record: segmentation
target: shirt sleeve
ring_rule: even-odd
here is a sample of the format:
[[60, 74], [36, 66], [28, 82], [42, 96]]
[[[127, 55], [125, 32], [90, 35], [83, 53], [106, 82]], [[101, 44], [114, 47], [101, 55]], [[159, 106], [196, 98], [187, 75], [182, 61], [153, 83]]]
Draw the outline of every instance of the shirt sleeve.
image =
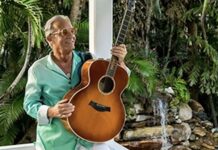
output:
[[38, 124], [41, 125], [47, 125], [51, 123], [51, 118], [48, 118], [47, 114], [49, 106], [45, 105], [41, 105], [39, 108], [37, 115]]
[[41, 97], [42, 87], [41, 87], [37, 78], [32, 67], [28, 70], [28, 78], [25, 91], [24, 103], [23, 104], [24, 109], [28, 115], [29, 115], [34, 118], [38, 120], [39, 125], [44, 125], [49, 123], [50, 121], [47, 116], [47, 112], [49, 107], [45, 105], [42, 105], [42, 103], [40, 99]]
[[125, 69], [129, 77], [130, 77], [131, 71], [127, 66]]

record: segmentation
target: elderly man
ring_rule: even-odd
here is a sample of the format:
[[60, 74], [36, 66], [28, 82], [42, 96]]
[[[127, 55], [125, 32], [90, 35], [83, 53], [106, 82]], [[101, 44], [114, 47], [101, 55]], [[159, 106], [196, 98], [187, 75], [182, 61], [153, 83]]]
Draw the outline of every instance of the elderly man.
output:
[[[67, 16], [57, 15], [48, 20], [45, 26], [45, 33], [46, 39], [52, 50], [48, 55], [41, 59], [36, 61], [30, 68], [28, 72], [28, 78], [25, 95], [24, 108], [28, 115], [36, 119], [38, 123], [37, 130], [36, 149], [39, 150], [100, 150], [124, 150], [127, 149], [112, 140], [104, 143], [91, 143], [81, 139], [72, 133], [71, 133], [65, 129], [60, 119], [68, 117], [74, 112], [74, 106], [70, 103], [66, 103], [68, 99], [62, 99], [63, 97], [71, 88], [76, 86], [80, 81], [80, 68], [83, 62], [76, 52], [74, 52], [76, 37], [76, 32]], [[117, 56], [121, 66], [127, 69], [123, 61], [127, 53], [125, 45], [121, 44], [121, 45], [113, 47], [111, 51], [113, 55]]]

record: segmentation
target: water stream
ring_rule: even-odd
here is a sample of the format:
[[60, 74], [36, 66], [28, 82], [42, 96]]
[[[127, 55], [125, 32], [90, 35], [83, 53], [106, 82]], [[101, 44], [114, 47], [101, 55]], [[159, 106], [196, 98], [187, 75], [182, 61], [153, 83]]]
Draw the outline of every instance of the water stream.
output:
[[166, 127], [167, 125], [167, 114], [168, 106], [166, 101], [159, 98], [157, 98], [157, 99], [153, 101], [153, 104], [154, 116], [160, 116], [161, 120], [162, 133], [161, 139], [162, 145], [162, 146], [161, 150], [168, 150], [172, 145], [170, 144], [168, 136]]

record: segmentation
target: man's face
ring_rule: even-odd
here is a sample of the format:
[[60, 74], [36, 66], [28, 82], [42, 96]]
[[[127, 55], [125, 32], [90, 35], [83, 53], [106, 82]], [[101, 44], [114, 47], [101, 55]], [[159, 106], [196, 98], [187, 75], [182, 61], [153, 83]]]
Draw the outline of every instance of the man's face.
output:
[[75, 47], [76, 36], [75, 35], [75, 30], [69, 22], [65, 20], [56, 20], [53, 24], [54, 31], [52, 32], [50, 36], [51, 40], [49, 41], [51, 44], [52, 49], [58, 51], [63, 54], [68, 54], [72, 52], [72, 48], [73, 50]]

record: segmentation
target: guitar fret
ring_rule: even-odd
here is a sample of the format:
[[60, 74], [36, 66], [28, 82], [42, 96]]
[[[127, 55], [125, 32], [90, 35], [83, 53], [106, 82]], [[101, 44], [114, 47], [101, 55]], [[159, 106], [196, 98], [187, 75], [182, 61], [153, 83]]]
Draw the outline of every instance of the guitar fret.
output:
[[117, 39], [119, 40], [117, 41], [123, 41], [125, 37], [121, 37]]
[[126, 19], [124, 22], [123, 20], [123, 25], [128, 25], [129, 23], [128, 19], [127, 21]]
[[124, 39], [120, 39], [122, 40], [118, 40], [117, 45], [118, 45], [123, 43]]
[[124, 39], [125, 37], [125, 35], [121, 36], [117, 39]]
[[126, 30], [125, 29], [121, 29], [121, 33], [125, 34], [126, 32]]
[[131, 16], [126, 16], [124, 20], [129, 20]]
[[127, 30], [128, 26], [124, 26], [123, 24], [122, 29]]
[[124, 37], [125, 37], [125, 34], [121, 32], [120, 32], [119, 36]]

